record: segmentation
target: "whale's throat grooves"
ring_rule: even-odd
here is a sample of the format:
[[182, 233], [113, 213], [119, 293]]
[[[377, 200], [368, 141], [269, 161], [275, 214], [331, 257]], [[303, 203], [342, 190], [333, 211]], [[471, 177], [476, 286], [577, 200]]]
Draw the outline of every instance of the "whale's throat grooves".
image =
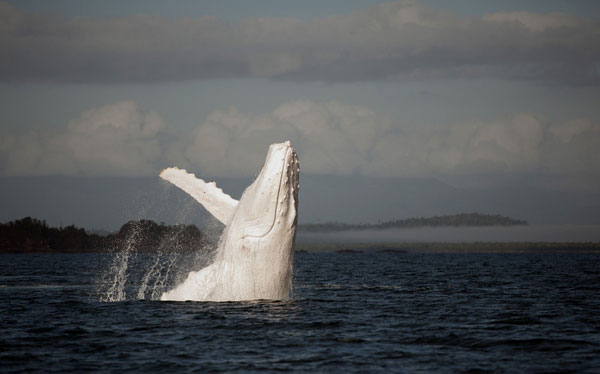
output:
[[243, 238], [249, 237], [254, 238], [260, 238], [265, 236], [270, 233], [274, 226], [277, 218], [277, 214], [279, 210], [279, 198], [281, 191], [285, 169], [286, 163], [288, 161], [290, 152], [292, 148], [290, 146], [286, 152], [283, 158], [281, 168], [280, 176], [276, 194], [274, 199], [275, 207], [273, 211], [273, 216], [269, 226], [267, 227], [265, 232], [261, 234], [245, 234], [241, 237]]

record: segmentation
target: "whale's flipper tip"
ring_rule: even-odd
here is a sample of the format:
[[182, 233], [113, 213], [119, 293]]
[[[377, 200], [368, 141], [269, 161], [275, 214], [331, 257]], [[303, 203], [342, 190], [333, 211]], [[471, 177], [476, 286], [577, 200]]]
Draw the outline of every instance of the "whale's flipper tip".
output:
[[184, 169], [180, 169], [177, 167], [167, 167], [169, 168], [165, 168], [160, 171], [159, 176], [164, 179], [166, 179], [166, 177], [168, 174], [182, 170], [185, 172], [185, 170]]
[[238, 202], [215, 185], [215, 182], [206, 183], [202, 179], [198, 178], [193, 174], [188, 172], [184, 169], [180, 169], [176, 167], [169, 167], [161, 171], [159, 175], [162, 179], [166, 180], [180, 188], [191, 196], [204, 206], [208, 211], [224, 224], [227, 225]]

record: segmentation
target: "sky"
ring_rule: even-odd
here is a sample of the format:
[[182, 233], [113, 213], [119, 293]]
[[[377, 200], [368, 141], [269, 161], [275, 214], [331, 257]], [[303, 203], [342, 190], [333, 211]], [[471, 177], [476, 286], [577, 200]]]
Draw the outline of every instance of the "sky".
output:
[[[45, 184], [52, 180], [55, 200], [64, 181], [96, 180], [101, 185], [111, 178], [151, 178], [167, 166], [178, 165], [206, 179], [245, 181], [258, 173], [269, 144], [289, 139], [298, 151], [303, 175], [310, 175], [308, 192], [301, 196], [301, 220], [361, 221], [430, 214], [456, 213], [468, 208], [543, 222], [545, 217], [553, 223], [600, 223], [600, 215], [590, 213], [600, 206], [600, 4], [595, 1], [476, 1], [404, 0], [385, 2], [372, 0], [292, 1], [113, 1], [99, 2], [22, 0], [0, 3], [0, 176], [5, 187], [0, 187], [0, 220], [41, 213], [51, 221], [80, 221], [84, 213], [64, 215], [74, 207], [51, 206], [41, 211], [30, 201], [50, 198]], [[348, 177], [358, 186], [378, 185], [384, 196], [328, 192], [334, 204], [324, 211], [315, 202], [323, 199], [318, 176], [334, 178], [342, 189]], [[437, 197], [435, 206], [422, 187], [423, 180], [442, 184], [463, 207]], [[107, 188], [103, 199], [85, 201], [88, 216], [121, 191]], [[371, 206], [352, 212], [344, 208], [362, 195]], [[411, 194], [390, 211], [385, 202], [393, 194]], [[96, 226], [110, 226], [125, 216], [111, 219], [109, 211], [102, 219], [88, 222]], [[26, 184], [40, 186], [24, 195], [17, 186]], [[478, 205], [464, 197], [474, 190], [482, 203]], [[524, 195], [536, 200], [536, 204], [523, 204]], [[85, 203], [65, 199], [62, 205]], [[545, 209], [552, 204], [558, 208], [547, 214]]]

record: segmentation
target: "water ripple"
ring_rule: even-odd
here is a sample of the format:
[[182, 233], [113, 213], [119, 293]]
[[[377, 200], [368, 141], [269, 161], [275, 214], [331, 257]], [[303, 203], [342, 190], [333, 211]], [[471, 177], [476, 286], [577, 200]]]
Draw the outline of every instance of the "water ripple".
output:
[[[112, 263], [103, 255], [5, 255], [0, 266], [0, 310], [2, 314], [2, 333], [0, 337], [2, 372], [181, 372], [186, 373], [282, 371], [287, 372], [425, 372], [448, 373], [554, 372], [597, 373], [600, 366], [600, 282], [600, 258], [596, 255], [528, 255], [426, 255], [301, 253], [296, 258], [293, 300], [213, 303], [138, 300], [136, 284], [152, 284], [147, 272], [139, 271], [141, 281], [123, 291], [132, 298], [116, 302], [100, 302], [97, 291], [99, 263]], [[155, 259], [137, 258], [139, 266], [156, 264]]]

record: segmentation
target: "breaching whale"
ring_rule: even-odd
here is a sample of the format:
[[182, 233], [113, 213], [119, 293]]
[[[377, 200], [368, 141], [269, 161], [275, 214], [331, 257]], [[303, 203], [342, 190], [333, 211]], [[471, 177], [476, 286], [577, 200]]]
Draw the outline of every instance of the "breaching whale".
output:
[[243, 193], [239, 201], [234, 199], [217, 187], [214, 182], [207, 183], [182, 169], [170, 168], [163, 170], [159, 175], [164, 179], [174, 184], [193, 197], [226, 226], [220, 238], [215, 261], [210, 265], [196, 272], [190, 272], [184, 282], [162, 295], [161, 300], [231, 301], [265, 299], [289, 299], [291, 290], [293, 261], [298, 203], [299, 164], [297, 156], [289, 141], [270, 145], [264, 166], [255, 180]]

